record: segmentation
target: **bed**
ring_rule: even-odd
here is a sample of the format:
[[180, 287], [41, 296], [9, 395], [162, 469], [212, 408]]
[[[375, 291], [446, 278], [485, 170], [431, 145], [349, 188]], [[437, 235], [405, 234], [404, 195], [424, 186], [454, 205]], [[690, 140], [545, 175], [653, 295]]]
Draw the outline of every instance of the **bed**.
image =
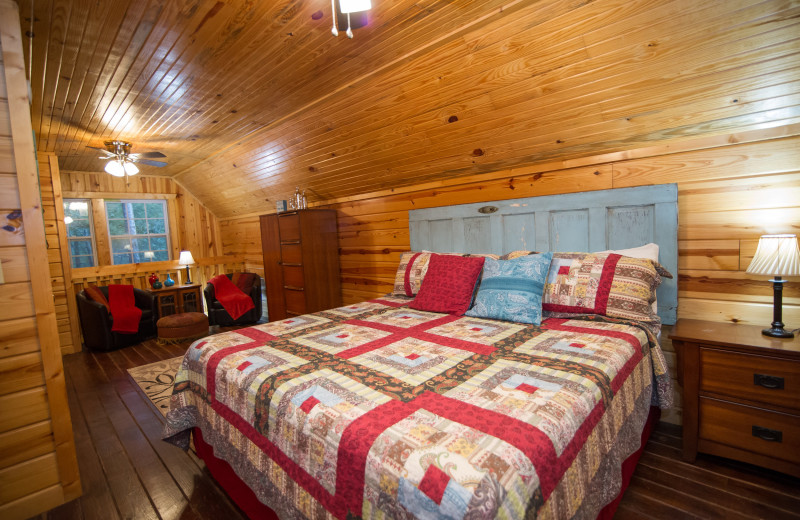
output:
[[[190, 345], [177, 376], [163, 438], [186, 450], [193, 430], [198, 451], [222, 485], [252, 517], [263, 517], [266, 505], [283, 518], [597, 518], [617, 498], [631, 469], [631, 456], [640, 449], [655, 410], [670, 406], [672, 394], [669, 377], [653, 324], [614, 315], [553, 312], [539, 324], [435, 312], [414, 307], [424, 296], [411, 297], [397, 286], [393, 294], [366, 302], [215, 335]], [[444, 219], [459, 229], [459, 206], [449, 215], [435, 214], [412, 218], [412, 245]], [[636, 210], [633, 214], [644, 215], [645, 225], [662, 233], [662, 210], [651, 212]], [[503, 216], [503, 206], [520, 209], [519, 201], [505, 201], [476, 207], [496, 207], [486, 218]], [[595, 262], [597, 255], [560, 256], [560, 262]], [[674, 303], [659, 294], [659, 314], [669, 315]], [[677, 245], [661, 240], [663, 255], [668, 258]], [[606, 199], [605, 213], [612, 221], [618, 215]], [[554, 236], [563, 241], [567, 230], [562, 224]], [[613, 253], [601, 257], [623, 262], [626, 257]], [[562, 220], [548, 215], [549, 223], [563, 224]], [[545, 198], [525, 199], [525, 205]], [[624, 193], [627, 208], [632, 194]], [[505, 218], [512, 225], [520, 219]]]

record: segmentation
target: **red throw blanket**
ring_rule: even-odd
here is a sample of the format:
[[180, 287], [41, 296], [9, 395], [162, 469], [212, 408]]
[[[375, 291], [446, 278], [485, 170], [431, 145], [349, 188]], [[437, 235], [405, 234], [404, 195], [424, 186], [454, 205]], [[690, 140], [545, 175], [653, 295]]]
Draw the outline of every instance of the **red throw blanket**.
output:
[[111, 284], [108, 288], [110, 310], [113, 320], [112, 331], [121, 333], [132, 334], [137, 333], [142, 312], [143, 311], [135, 306], [135, 298], [132, 285], [127, 285]]
[[225, 275], [219, 275], [212, 278], [209, 282], [213, 285], [216, 298], [234, 321], [247, 312], [255, 307], [252, 299], [241, 290]]

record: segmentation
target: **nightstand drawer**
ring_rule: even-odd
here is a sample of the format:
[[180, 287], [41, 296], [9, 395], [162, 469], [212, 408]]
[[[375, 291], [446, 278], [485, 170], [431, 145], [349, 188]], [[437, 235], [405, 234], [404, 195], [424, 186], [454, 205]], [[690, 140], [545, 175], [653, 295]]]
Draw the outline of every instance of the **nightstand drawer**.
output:
[[700, 348], [700, 390], [777, 406], [787, 407], [800, 411], [800, 364], [782, 359], [723, 351], [714, 349]]
[[699, 407], [699, 438], [771, 457], [779, 456], [790, 463], [800, 464], [800, 416], [783, 414], [707, 398], [700, 398]]

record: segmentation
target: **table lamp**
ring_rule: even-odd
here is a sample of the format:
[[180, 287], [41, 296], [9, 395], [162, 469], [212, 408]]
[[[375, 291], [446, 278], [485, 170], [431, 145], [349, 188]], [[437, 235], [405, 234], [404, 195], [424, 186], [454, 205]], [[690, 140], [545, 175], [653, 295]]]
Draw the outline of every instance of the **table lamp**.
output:
[[794, 332], [785, 330], [782, 320], [782, 297], [783, 285], [786, 281], [781, 278], [785, 276], [795, 276], [800, 275], [800, 253], [796, 235], [790, 234], [778, 234], [774, 235], [761, 235], [756, 252], [746, 272], [750, 274], [763, 275], [771, 275], [775, 278], [770, 280], [773, 284], [773, 321], [770, 328], [762, 330], [762, 335], [783, 338], [790, 338], [794, 336]]
[[189, 265], [195, 264], [195, 261], [193, 257], [191, 252], [187, 250], [181, 250], [179, 258], [179, 265], [186, 265], [186, 284], [191, 284], [191, 280], [190, 276]]

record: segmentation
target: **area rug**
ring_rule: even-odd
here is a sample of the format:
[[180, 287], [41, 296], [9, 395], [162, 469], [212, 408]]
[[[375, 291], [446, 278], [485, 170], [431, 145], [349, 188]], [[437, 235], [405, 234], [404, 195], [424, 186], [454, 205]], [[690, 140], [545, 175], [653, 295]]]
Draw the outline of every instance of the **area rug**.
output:
[[184, 357], [177, 357], [165, 360], [150, 364], [128, 369], [129, 374], [157, 409], [165, 416], [169, 410], [171, 394], [175, 376], [183, 358]]

